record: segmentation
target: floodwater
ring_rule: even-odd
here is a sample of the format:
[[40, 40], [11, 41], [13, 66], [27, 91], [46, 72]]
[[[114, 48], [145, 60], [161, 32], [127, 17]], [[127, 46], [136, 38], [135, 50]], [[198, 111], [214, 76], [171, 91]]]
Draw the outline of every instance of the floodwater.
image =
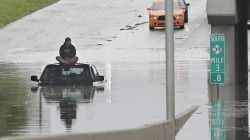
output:
[[[0, 119], [0, 137], [11, 136], [58, 134], [68, 132], [92, 132], [136, 127], [166, 119], [165, 51], [165, 37], [163, 29], [148, 31], [148, 15], [146, 8], [150, 6], [151, 1], [139, 0], [123, 0], [119, 1], [109, 0], [94, 0], [90, 1], [74, 0], [61, 0], [61, 1], [9, 25], [0, 30], [0, 42], [1, 46], [0, 59], [0, 106], [1, 110]], [[198, 109], [175, 138], [180, 140], [193, 137], [207, 139], [211, 138], [210, 122], [218, 121], [209, 118], [217, 118], [213, 115], [216, 110], [221, 111], [222, 124], [230, 129], [228, 133], [239, 128], [245, 136], [248, 126], [248, 108], [247, 89], [239, 92], [244, 93], [244, 98], [235, 102], [228, 99], [221, 98], [217, 99], [217, 95], [212, 94], [209, 82], [209, 41], [210, 27], [207, 23], [205, 9], [207, 0], [188, 0], [191, 4], [189, 11], [189, 21], [186, 25], [184, 30], [175, 29], [175, 63], [176, 115], [192, 106], [199, 105]], [[59, 48], [67, 36], [71, 37], [73, 45], [75, 45], [79, 62], [95, 64], [100, 74], [105, 76], [105, 82], [96, 83], [92, 86], [40, 87], [35, 83], [30, 81], [30, 75], [40, 76], [45, 66], [50, 63], [56, 63], [55, 57], [58, 53]], [[216, 129], [216, 134], [220, 134], [220, 129]], [[228, 104], [236, 106], [227, 108]], [[244, 120], [236, 120], [242, 116]], [[239, 111], [243, 114], [238, 117]], [[238, 107], [236, 112], [233, 107]], [[235, 123], [230, 123], [232, 119]], [[227, 115], [228, 111], [231, 115]]]

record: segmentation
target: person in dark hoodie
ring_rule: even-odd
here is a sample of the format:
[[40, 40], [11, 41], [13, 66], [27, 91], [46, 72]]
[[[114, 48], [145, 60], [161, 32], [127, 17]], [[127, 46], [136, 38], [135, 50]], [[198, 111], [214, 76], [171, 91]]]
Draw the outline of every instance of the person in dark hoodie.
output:
[[75, 47], [71, 44], [71, 40], [68, 36], [65, 40], [64, 44], [60, 47], [60, 51], [59, 52], [60, 56], [57, 56], [56, 59], [59, 63], [64, 64], [74, 64], [78, 61], [78, 57], [76, 55], [76, 51]]

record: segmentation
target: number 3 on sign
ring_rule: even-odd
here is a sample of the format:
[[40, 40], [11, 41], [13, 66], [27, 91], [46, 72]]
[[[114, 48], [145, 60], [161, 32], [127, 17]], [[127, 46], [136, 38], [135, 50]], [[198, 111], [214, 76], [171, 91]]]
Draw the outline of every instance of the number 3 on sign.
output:
[[217, 74], [217, 80], [219, 83], [222, 79], [221, 74]]
[[216, 70], [217, 72], [220, 71], [219, 64], [216, 64]]

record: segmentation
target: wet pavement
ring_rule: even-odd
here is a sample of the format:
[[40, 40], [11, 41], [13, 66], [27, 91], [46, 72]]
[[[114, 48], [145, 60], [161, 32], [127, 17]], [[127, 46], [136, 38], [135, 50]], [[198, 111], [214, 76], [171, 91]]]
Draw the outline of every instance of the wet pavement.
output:
[[[151, 1], [139, 0], [124, 0], [120, 1], [106, 0], [95, 0], [83, 2], [79, 0], [62, 0], [56, 4], [39, 11], [7, 26], [0, 30], [0, 42], [2, 51], [0, 53], [0, 90], [0, 106], [1, 110], [0, 121], [0, 137], [9, 136], [57, 134], [68, 132], [91, 132], [136, 127], [166, 119], [165, 82], [165, 37], [163, 29], [148, 31], [148, 15], [146, 8], [150, 6]], [[212, 134], [224, 134], [218, 129], [210, 129], [219, 127], [209, 123], [218, 121], [213, 113], [219, 110], [221, 126], [226, 126], [226, 134], [234, 133], [230, 137], [241, 135], [243, 140], [248, 133], [248, 106], [247, 87], [236, 90], [227, 94], [245, 93], [240, 97], [224, 98], [222, 94], [218, 100], [217, 93], [212, 93], [209, 81], [209, 43], [210, 27], [207, 22], [205, 10], [206, 6], [206, 0], [197, 1], [189, 0], [191, 4], [189, 11], [189, 23], [185, 25], [185, 30], [175, 29], [175, 69], [176, 91], [176, 115], [194, 105], [199, 105], [199, 108], [176, 136], [176, 140], [191, 139], [212, 139]], [[56, 63], [55, 56], [58, 55], [58, 50], [67, 36], [71, 37], [73, 45], [75, 45], [80, 62], [87, 62], [95, 64], [100, 74], [105, 76], [105, 81], [86, 87], [37, 87], [36, 83], [30, 81], [30, 75], [40, 75], [44, 67], [50, 63]]]

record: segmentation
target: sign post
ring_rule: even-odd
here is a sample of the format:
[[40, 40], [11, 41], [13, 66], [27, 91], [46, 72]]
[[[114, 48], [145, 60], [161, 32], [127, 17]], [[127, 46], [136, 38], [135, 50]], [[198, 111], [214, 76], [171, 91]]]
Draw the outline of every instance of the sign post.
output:
[[224, 34], [211, 34], [210, 37], [210, 83], [213, 84], [221, 84], [225, 83], [225, 39]]

